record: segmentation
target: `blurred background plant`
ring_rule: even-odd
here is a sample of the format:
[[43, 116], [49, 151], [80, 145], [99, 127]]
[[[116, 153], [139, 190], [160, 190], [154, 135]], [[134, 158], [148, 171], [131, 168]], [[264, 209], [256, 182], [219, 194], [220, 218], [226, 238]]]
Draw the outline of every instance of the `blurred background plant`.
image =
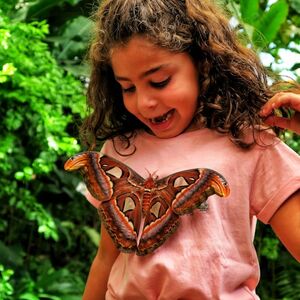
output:
[[[80, 123], [85, 114], [85, 90], [88, 83], [89, 70], [85, 60], [87, 47], [91, 38], [93, 23], [89, 17], [98, 4], [95, 0], [9, 0], [0, 2], [0, 110], [2, 118], [0, 125], [0, 299], [27, 299], [80, 300], [88, 270], [99, 240], [99, 221], [94, 209], [87, 202], [81, 192], [79, 175], [63, 172], [63, 164], [67, 157], [81, 150], [77, 137]], [[295, 57], [299, 56], [300, 22], [300, 0], [280, 0], [276, 1], [256, 0], [218, 0], [232, 17], [231, 22], [242, 39], [260, 53], [263, 62], [271, 71], [299, 80], [300, 63], [296, 61], [283, 64], [284, 56]], [[278, 241], [268, 226], [259, 224], [255, 242], [262, 268], [262, 278], [258, 292], [264, 300], [275, 299], [293, 300], [300, 299], [300, 267]], [[300, 153], [300, 138], [289, 132], [284, 137], [287, 144]]]
[[[63, 13], [66, 8], [75, 6], [79, 1], [38, 1], [32, 2], [2, 1], [0, 7], [0, 112], [2, 116], [0, 126], [0, 258], [0, 299], [80, 299], [91, 258], [95, 254], [98, 235], [94, 239], [95, 229], [99, 227], [98, 215], [91, 209], [80, 192], [76, 190], [80, 179], [72, 174], [66, 175], [63, 169], [63, 162], [71, 155], [81, 150], [76, 138], [78, 134], [78, 126], [84, 115], [86, 75], [86, 67], [82, 63], [89, 36], [82, 31], [84, 16], [76, 16], [62, 23]], [[60, 11], [61, 21], [50, 13]], [[62, 37], [59, 41], [56, 35]]]

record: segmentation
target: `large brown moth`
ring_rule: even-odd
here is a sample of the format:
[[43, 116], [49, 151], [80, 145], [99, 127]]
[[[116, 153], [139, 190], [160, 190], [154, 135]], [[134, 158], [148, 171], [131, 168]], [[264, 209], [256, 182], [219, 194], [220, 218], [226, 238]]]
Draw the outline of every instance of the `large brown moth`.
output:
[[133, 170], [121, 162], [99, 152], [87, 151], [78, 154], [67, 160], [64, 167], [68, 171], [80, 170], [85, 182], [90, 192], [99, 202], [98, 211], [106, 229], [120, 251], [127, 252], [134, 252], [138, 255], [145, 255], [152, 252], [166, 241], [179, 225], [179, 216], [189, 214], [204, 203], [210, 195], [216, 194], [222, 197], [229, 196], [229, 187], [224, 177], [215, 171], [203, 168], [186, 170], [175, 173], [161, 179], [157, 179], [150, 174], [146, 180]]

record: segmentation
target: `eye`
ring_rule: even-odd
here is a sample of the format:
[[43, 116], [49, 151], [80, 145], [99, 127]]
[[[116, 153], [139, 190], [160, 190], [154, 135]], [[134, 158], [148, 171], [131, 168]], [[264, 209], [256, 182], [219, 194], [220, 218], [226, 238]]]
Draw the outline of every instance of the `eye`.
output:
[[158, 82], [151, 82], [151, 86], [157, 88], [162, 88], [164, 87], [170, 82], [171, 78], [172, 77], [168, 77], [168, 78], [162, 81]]
[[133, 86], [126, 88], [122, 88], [122, 92], [125, 93], [131, 93], [135, 91], [135, 87]]

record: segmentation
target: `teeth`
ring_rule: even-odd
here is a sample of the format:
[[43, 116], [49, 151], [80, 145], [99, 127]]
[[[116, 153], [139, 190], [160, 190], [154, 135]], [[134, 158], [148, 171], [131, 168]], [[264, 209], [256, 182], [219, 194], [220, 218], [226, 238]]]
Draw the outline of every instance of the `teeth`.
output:
[[161, 116], [150, 119], [151, 122], [155, 124], [156, 124], [160, 123], [165, 122], [171, 117], [173, 110], [170, 111], [165, 114]]

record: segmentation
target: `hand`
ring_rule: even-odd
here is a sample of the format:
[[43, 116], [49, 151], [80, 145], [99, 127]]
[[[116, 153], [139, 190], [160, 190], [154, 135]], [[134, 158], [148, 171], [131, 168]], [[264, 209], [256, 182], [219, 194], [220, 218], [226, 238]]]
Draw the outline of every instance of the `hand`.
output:
[[[300, 135], [300, 94], [297, 94], [289, 92], [279, 92], [272, 97], [262, 108], [259, 114], [262, 117], [266, 117], [264, 122], [269, 125], [291, 130]], [[281, 107], [288, 108], [294, 110], [294, 115], [290, 118], [286, 118], [273, 115], [274, 110]]]

